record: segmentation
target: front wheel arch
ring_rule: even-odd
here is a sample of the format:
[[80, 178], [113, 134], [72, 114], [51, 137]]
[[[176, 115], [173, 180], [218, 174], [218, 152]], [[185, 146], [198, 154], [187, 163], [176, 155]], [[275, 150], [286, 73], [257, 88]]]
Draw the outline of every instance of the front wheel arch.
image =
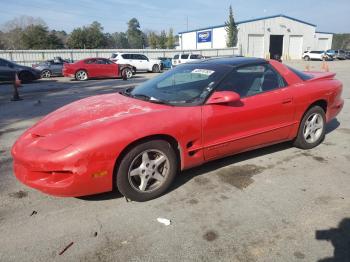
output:
[[115, 162], [114, 166], [112, 179], [113, 185], [113, 190], [116, 190], [116, 184], [118, 169], [120, 165], [120, 163], [126, 154], [133, 148], [138, 145], [149, 141], [156, 140], [163, 140], [169, 143], [175, 152], [177, 157], [178, 168], [177, 166], [178, 172], [181, 168], [181, 159], [182, 161], [181, 153], [182, 151], [180, 146], [177, 140], [173, 137], [169, 135], [159, 134], [155, 135], [152, 135], [141, 138], [138, 139], [132, 142], [123, 149], [120, 153]]

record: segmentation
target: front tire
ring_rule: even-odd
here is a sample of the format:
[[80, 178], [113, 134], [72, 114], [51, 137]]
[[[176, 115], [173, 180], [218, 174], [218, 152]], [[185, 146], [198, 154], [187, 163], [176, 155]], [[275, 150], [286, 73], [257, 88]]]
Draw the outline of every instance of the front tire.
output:
[[168, 189], [176, 175], [178, 163], [176, 153], [170, 144], [163, 140], [151, 140], [138, 145], [132, 148], [122, 159], [119, 165], [116, 177], [116, 182], [118, 190], [128, 199], [141, 202], [150, 200], [160, 196], [162, 194]]
[[19, 80], [20, 80], [24, 83], [28, 83], [33, 81], [34, 80], [34, 76], [29, 72], [28, 71], [24, 71], [20, 73], [19, 76]]
[[326, 123], [326, 119], [324, 109], [319, 106], [313, 106], [307, 111], [302, 120], [299, 127], [298, 134], [293, 144], [297, 147], [303, 149], [310, 149], [315, 147], [323, 141], [325, 137]]
[[159, 65], [155, 64], [154, 66], [153, 64], [152, 71], [154, 73], [159, 73], [160, 72], [160, 68]]
[[75, 75], [75, 79], [79, 81], [84, 81], [88, 80], [88, 75], [86, 71], [84, 70], [81, 70], [77, 71]]

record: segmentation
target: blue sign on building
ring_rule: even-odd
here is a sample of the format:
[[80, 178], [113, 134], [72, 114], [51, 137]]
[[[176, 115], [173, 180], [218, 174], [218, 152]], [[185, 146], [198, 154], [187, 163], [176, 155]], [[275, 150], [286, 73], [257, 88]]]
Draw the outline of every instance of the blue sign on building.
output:
[[197, 32], [197, 43], [202, 43], [211, 42], [212, 40], [212, 31], [200, 31], [202, 32]]

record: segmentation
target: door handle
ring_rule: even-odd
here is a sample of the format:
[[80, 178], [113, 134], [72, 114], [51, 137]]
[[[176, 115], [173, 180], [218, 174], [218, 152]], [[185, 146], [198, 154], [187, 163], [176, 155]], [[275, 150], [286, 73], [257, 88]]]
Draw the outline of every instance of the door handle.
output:
[[282, 104], [288, 104], [292, 102], [292, 98], [287, 98], [289, 99], [284, 99], [282, 102]]

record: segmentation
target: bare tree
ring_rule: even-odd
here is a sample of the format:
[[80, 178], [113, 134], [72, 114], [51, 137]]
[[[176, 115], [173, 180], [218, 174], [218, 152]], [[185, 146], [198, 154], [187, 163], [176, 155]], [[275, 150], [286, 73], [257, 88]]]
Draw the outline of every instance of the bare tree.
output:
[[28, 26], [35, 25], [47, 26], [43, 19], [39, 17], [34, 17], [23, 15], [22, 15], [6, 22], [1, 27], [4, 32], [8, 32], [17, 29], [25, 30]]

